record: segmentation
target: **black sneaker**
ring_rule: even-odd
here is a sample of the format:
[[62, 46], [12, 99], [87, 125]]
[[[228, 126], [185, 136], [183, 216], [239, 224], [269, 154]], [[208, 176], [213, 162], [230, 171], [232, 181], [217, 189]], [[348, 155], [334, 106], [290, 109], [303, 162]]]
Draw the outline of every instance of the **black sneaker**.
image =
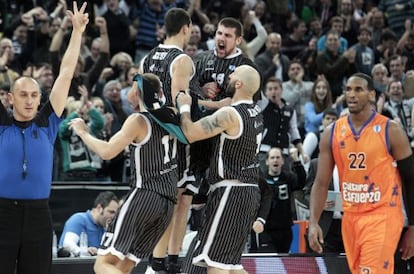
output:
[[167, 268], [167, 273], [172, 274], [177, 274], [182, 273], [181, 269], [181, 265], [178, 263], [168, 263]]
[[170, 273], [165, 270], [161, 270], [159, 271], [155, 271], [155, 274], [168, 274]]
[[168, 274], [167, 270], [164, 269], [162, 270], [157, 271], [153, 270], [154, 269], [150, 266], [148, 266], [146, 270], [145, 274]]

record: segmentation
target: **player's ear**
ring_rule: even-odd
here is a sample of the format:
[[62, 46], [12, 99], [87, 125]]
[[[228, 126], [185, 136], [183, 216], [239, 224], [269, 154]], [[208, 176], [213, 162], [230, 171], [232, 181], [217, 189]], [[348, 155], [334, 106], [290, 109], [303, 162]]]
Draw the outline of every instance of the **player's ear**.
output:
[[369, 98], [371, 102], [376, 102], [376, 94], [375, 90], [371, 90], [369, 93]]
[[236, 41], [236, 45], [238, 46], [242, 43], [243, 39], [243, 37], [241, 36], [239, 37], [237, 37], [235, 41]]
[[184, 35], [188, 34], [188, 32], [191, 32], [191, 25], [183, 25], [182, 30], [182, 31]]

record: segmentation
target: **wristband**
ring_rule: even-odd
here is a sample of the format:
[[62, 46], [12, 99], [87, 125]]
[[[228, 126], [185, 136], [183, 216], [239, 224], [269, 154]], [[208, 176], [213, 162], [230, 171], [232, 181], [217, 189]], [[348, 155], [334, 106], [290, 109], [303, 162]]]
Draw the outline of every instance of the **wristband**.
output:
[[260, 222], [261, 223], [263, 224], [261, 225], [265, 225], [266, 221], [263, 219], [264, 218], [258, 217], [256, 221]]
[[186, 112], [190, 113], [191, 112], [190, 105], [186, 104], [185, 104], [181, 106], [180, 106], [179, 110], [180, 114], [186, 113]]
[[176, 94], [175, 101], [176, 107], [179, 107], [177, 100], [177, 99], [181, 93], [184, 93], [185, 95], [185, 91], [181, 90], [177, 92], [179, 93]]

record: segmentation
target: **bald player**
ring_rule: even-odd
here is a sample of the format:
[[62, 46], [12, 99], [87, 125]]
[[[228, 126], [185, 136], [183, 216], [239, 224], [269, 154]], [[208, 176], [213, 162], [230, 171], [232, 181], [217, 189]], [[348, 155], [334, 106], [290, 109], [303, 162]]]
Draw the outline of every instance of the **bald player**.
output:
[[182, 129], [189, 142], [193, 142], [214, 137], [212, 157], [210, 162], [208, 182], [211, 186], [210, 196], [206, 206], [206, 222], [199, 234], [198, 244], [194, 253], [193, 264], [206, 267], [208, 273], [246, 273], [240, 262], [242, 252], [258, 210], [260, 201], [260, 192], [257, 181], [259, 174], [259, 166], [256, 155], [260, 144], [263, 128], [263, 121], [259, 109], [253, 102], [253, 96], [259, 88], [260, 82], [260, 76], [256, 69], [248, 65], [240, 65], [229, 77], [229, 82], [226, 92], [232, 95], [232, 102], [230, 106], [222, 107], [213, 114], [205, 117], [196, 122], [192, 122], [190, 113], [191, 97], [183, 92], [179, 94], [177, 100], [181, 117], [181, 123]]

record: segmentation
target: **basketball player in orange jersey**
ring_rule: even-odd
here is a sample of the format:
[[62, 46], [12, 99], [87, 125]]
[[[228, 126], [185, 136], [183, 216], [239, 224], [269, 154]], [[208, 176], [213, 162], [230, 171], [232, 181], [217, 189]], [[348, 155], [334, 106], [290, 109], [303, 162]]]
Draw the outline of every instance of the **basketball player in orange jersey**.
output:
[[348, 264], [352, 273], [393, 273], [394, 265], [394, 255], [403, 226], [402, 194], [406, 203], [409, 226], [400, 249], [402, 258], [406, 260], [414, 256], [414, 158], [406, 134], [398, 124], [374, 111], [372, 105], [375, 99], [375, 93], [372, 79], [365, 74], [357, 73], [348, 79], [345, 93], [350, 115], [341, 118], [325, 130], [321, 139], [318, 170], [311, 194], [310, 216], [308, 237], [310, 246], [315, 252], [322, 253], [323, 234], [318, 222], [326, 200], [329, 184], [335, 163], [338, 168], [343, 205], [342, 233]]

